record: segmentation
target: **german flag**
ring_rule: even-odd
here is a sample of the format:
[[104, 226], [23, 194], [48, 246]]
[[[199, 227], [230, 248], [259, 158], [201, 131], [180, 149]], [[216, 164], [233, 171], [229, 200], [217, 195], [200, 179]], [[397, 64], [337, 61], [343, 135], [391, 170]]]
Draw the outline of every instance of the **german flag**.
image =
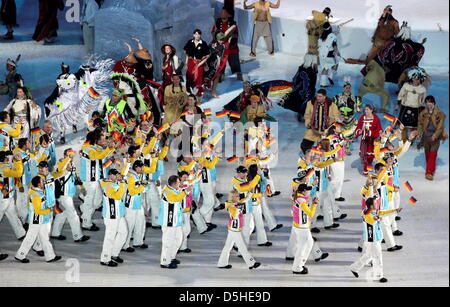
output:
[[392, 123], [396, 122], [397, 118], [391, 115], [387, 114], [385, 114], [384, 117], [386, 119], [389, 121], [394, 122]]
[[148, 111], [146, 112], [140, 116], [141, 120], [144, 121], [148, 120], [151, 116], [151, 113], [152, 112]]
[[246, 162], [247, 161], [251, 160], [256, 159], [256, 156], [248, 156], [246, 157], [245, 158]]
[[412, 195], [409, 199], [409, 203], [412, 205], [414, 205], [417, 201], [418, 200], [414, 197]]
[[221, 112], [218, 112], [214, 115], [218, 118], [219, 118], [227, 116], [229, 113], [229, 111], [225, 110]]
[[229, 163], [233, 163], [239, 160], [240, 159], [236, 156], [234, 156], [232, 157], [227, 159], [228, 164]]
[[311, 151], [312, 153], [321, 154], [324, 152], [320, 149], [318, 148], [312, 148]]
[[170, 126], [171, 125], [167, 123], [163, 125], [157, 130], [159, 134], [160, 134], [167, 130]]
[[105, 169], [112, 165], [113, 163], [112, 159], [110, 159], [101, 166]]
[[189, 111], [185, 111], [181, 113], [180, 117], [186, 116], [188, 112]]
[[313, 168], [311, 168], [308, 172], [305, 177], [307, 179], [311, 177], [315, 172], [315, 169]]
[[413, 189], [409, 182], [407, 180], [404, 184], [405, 189], [409, 192], [411, 192]]
[[234, 118], [239, 119], [241, 118], [241, 115], [239, 113], [235, 112], [230, 112], [230, 116]]
[[95, 99], [96, 99], [100, 97], [99, 93], [97, 93], [92, 87], [88, 89], [88, 92], [91, 97]]
[[269, 147], [275, 143], [276, 143], [276, 139], [272, 138], [273, 139], [268, 138], [270, 139], [266, 139], [265, 144], [266, 147]]
[[391, 151], [389, 149], [385, 147], [386, 148], [382, 148], [380, 151], [381, 153], [385, 153]]
[[67, 153], [69, 155], [75, 155], [76, 152], [74, 151], [76, 150], [71, 149], [67, 150], [66, 154]]
[[42, 131], [42, 129], [38, 127], [31, 129], [31, 133], [34, 134], [40, 134]]
[[393, 128], [392, 125], [390, 125], [386, 128], [386, 132], [387, 130], [390, 134], [391, 133], [393, 132]]
[[366, 170], [369, 172], [373, 171], [373, 167], [372, 166], [368, 166], [367, 165]]
[[212, 113], [211, 109], [206, 109], [202, 112], [207, 116], [213, 115], [212, 114]]

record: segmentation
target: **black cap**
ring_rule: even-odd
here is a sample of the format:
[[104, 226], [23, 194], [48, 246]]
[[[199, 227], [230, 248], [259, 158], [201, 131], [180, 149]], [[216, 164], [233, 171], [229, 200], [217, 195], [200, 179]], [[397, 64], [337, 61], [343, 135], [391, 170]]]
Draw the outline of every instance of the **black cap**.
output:
[[38, 165], [39, 168], [43, 168], [47, 167], [48, 169], [49, 165], [47, 161], [41, 161]]
[[240, 166], [236, 169], [237, 173], [248, 173], [248, 169], [247, 168], [243, 166]]
[[108, 175], [119, 175], [119, 171], [117, 169], [113, 168], [109, 170]]
[[300, 192], [300, 193], [305, 191], [308, 190], [308, 191], [312, 190], [312, 187], [304, 183], [303, 183], [299, 185], [298, 188], [298, 192]]
[[300, 171], [299, 171], [297, 175], [298, 177], [299, 178], [295, 178], [298, 179], [303, 180], [306, 176], [308, 172], [308, 170], [302, 170]]

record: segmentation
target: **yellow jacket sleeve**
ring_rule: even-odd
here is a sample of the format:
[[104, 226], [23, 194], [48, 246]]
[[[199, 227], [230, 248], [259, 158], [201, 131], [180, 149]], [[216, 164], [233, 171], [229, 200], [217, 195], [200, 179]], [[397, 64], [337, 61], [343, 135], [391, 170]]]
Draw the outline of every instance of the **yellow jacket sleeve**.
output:
[[[156, 143], [157, 139], [156, 137], [152, 137], [149, 143], [143, 148], [142, 153], [145, 156], [149, 154], [153, 149]], [[143, 144], [137, 144], [140, 146]]]
[[236, 218], [239, 212], [239, 209], [235, 207], [235, 205], [233, 204], [231, 205], [229, 205], [228, 210], [229, 213], [231, 218], [233, 219], [237, 219]]
[[397, 212], [397, 209], [391, 209], [393, 210], [389, 210], [379, 211], [378, 215], [381, 216], [382, 216], [394, 213], [395, 212]]
[[8, 168], [5, 168], [3, 171], [3, 176], [7, 177], [11, 177], [18, 178], [22, 176], [23, 170], [23, 165], [21, 159], [20, 161], [16, 161], [13, 163], [13, 167], [12, 169]]
[[113, 149], [108, 148], [104, 149], [91, 149], [88, 156], [89, 156], [89, 159], [94, 160], [100, 160], [105, 158], [115, 150]]
[[113, 187], [107, 188], [106, 193], [107, 196], [115, 200], [121, 200], [123, 197], [125, 190], [125, 182], [124, 184], [123, 182], [119, 184], [119, 187], [116, 191]]
[[10, 137], [17, 138], [19, 137], [22, 130], [21, 128], [22, 128], [21, 124], [17, 124], [15, 129], [11, 128], [8, 132], [8, 134]]
[[130, 176], [128, 179], [128, 193], [132, 196], [138, 195], [139, 194], [143, 192], [145, 188], [144, 186], [136, 186], [136, 182], [134, 176]]
[[216, 146], [216, 145], [222, 138], [224, 134], [223, 130], [222, 132], [221, 130], [220, 132], [216, 134], [213, 138], [210, 143], [211, 145]]
[[168, 153], [169, 149], [169, 147], [168, 146], [164, 146], [162, 150], [160, 152], [158, 156], [159, 161], [160, 160], [164, 160], [166, 157]]
[[368, 213], [370, 214], [365, 214], [363, 213], [362, 215], [364, 220], [367, 224], [372, 225], [375, 223], [375, 218], [372, 214]]
[[186, 197], [186, 193], [184, 191], [178, 194], [175, 193], [171, 191], [169, 191], [166, 196], [168, 201], [171, 202], [181, 202]]
[[42, 209], [42, 204], [41, 197], [38, 195], [37, 195], [32, 198], [32, 200], [33, 210], [35, 214], [40, 215], [45, 215], [50, 213], [51, 211], [51, 209]]
[[380, 161], [381, 157], [380, 152], [381, 143], [378, 141], [374, 141], [374, 149], [375, 161]]
[[327, 157], [331, 156], [332, 155], [337, 153], [341, 148], [341, 147], [339, 144], [335, 149], [327, 152], [324, 152], [324, 156]]
[[302, 202], [301, 205], [301, 209], [311, 218], [313, 217], [316, 211], [317, 205], [315, 202], [310, 209], [309, 205], [305, 202]]
[[70, 157], [66, 157], [66, 158], [62, 160], [57, 162], [57, 172], [61, 172], [65, 173], [66, 171], [67, 166], [70, 160]]
[[187, 165], [180, 165], [179, 167], [180, 171], [183, 171], [190, 172], [193, 168], [197, 162], [194, 160], [193, 160]]
[[212, 169], [219, 161], [220, 160], [219, 157], [215, 157], [212, 161], [210, 161], [203, 157], [202, 156], [199, 160], [199, 164], [200, 164], [204, 167], [208, 169]]
[[316, 166], [319, 168], [324, 168], [334, 163], [335, 161], [332, 159], [327, 159], [326, 161], [322, 161], [317, 163]]
[[243, 183], [237, 184], [234, 185], [236, 189], [239, 192], [248, 192], [253, 190], [259, 182], [261, 178], [260, 175], [256, 175], [251, 182], [247, 183]]
[[403, 146], [393, 153], [397, 156], [395, 157], [399, 158], [400, 157], [409, 150], [411, 143], [408, 139], [406, 142], [404, 142]]
[[146, 166], [144, 166], [143, 170], [145, 174], [150, 174], [155, 173], [157, 168], [158, 162], [158, 158], [155, 157], [151, 159], [151, 162], [150, 167]]

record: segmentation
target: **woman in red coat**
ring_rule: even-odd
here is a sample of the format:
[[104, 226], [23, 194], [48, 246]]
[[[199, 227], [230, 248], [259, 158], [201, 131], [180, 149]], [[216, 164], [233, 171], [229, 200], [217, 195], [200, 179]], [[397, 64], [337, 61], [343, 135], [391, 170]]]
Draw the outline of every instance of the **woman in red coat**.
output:
[[379, 118], [375, 113], [374, 105], [366, 105], [364, 110], [365, 114], [360, 117], [356, 130], [356, 139], [361, 135], [360, 154], [361, 162], [363, 166], [363, 170], [364, 176], [368, 174], [367, 166], [371, 166], [374, 158], [374, 141], [380, 137], [380, 133], [382, 129], [381, 122]]

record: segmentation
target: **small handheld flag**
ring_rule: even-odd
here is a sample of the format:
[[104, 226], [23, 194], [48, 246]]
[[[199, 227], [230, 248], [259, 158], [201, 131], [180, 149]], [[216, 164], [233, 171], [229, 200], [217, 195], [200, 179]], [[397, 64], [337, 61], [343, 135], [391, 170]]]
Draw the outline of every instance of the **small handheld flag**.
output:
[[233, 163], [236, 162], [239, 158], [237, 156], [233, 156], [233, 157], [227, 159], [228, 164], [229, 163]]
[[409, 202], [412, 206], [413, 205], [417, 202], [417, 199], [416, 198], [412, 196], [411, 198], [410, 196]]
[[405, 189], [409, 192], [411, 192], [413, 189], [409, 182], [407, 180], [404, 184]]
[[158, 133], [160, 134], [167, 130], [167, 129], [171, 126], [167, 123], [163, 125], [158, 129]]
[[397, 118], [391, 115], [387, 114], [385, 114], [384, 117], [386, 119], [389, 121], [394, 122], [398, 119]]
[[383, 148], [379, 151], [382, 153], [385, 153], [391, 151], [387, 148]]
[[311, 177], [315, 172], [315, 169], [313, 168], [311, 168], [308, 172], [305, 177], [307, 179]]
[[34, 127], [31, 131], [32, 134], [38, 134], [42, 132], [41, 128], [37, 127], [35, 129]]
[[373, 171], [373, 167], [371, 166], [367, 166], [366, 170], [369, 172]]
[[202, 112], [207, 116], [213, 115], [212, 114], [212, 113], [211, 109], [206, 109]]
[[113, 163], [112, 159], [109, 160], [102, 165], [103, 168], [105, 169], [112, 165]]
[[76, 150], [70, 149], [68, 151], [67, 149], [67, 153], [66, 151], [67, 155], [75, 155], [76, 152], [74, 151]]
[[239, 119], [241, 118], [241, 115], [239, 113], [235, 112], [231, 112], [230, 115], [230, 116], [234, 118]]
[[312, 153], [321, 154], [324, 152], [318, 148], [312, 148], [311, 151]]
[[229, 111], [225, 111], [227, 110], [220, 112], [218, 112], [215, 114], [217, 118], [219, 118], [227, 116], [229, 113]]
[[92, 87], [88, 89], [88, 92], [91, 97], [95, 99], [99, 98], [100, 96], [101, 95], [97, 92], [96, 92]]

